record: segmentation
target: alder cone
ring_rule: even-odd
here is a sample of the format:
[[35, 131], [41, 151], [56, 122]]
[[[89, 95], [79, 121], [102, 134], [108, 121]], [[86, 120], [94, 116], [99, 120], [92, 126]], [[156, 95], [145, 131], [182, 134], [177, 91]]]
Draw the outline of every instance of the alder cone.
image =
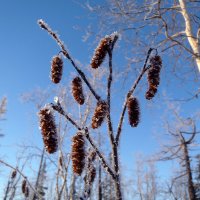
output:
[[95, 50], [94, 54], [91, 61], [91, 67], [95, 69], [99, 67], [102, 63], [105, 57], [106, 57], [107, 51], [111, 41], [112, 41], [111, 37], [108, 36], [102, 39], [101, 40], [99, 44]]
[[93, 162], [95, 160], [96, 156], [96, 152], [94, 151], [90, 151], [88, 155], [88, 158], [89, 162]]
[[84, 138], [82, 134], [83, 133], [78, 132], [72, 139], [72, 150], [71, 154], [72, 160], [72, 164], [73, 172], [78, 175], [80, 176], [81, 175], [85, 165], [85, 151], [84, 147], [85, 143]]
[[96, 168], [92, 165], [91, 165], [89, 170], [88, 177], [88, 183], [91, 184], [93, 183], [96, 176]]
[[162, 61], [160, 56], [157, 55], [153, 57], [150, 60], [150, 66], [151, 66], [149, 70], [148, 71], [148, 80], [149, 86], [148, 91], [147, 91], [145, 96], [148, 100], [152, 99], [155, 95], [160, 82], [160, 72], [162, 65]]
[[17, 173], [17, 172], [18, 171], [14, 170], [11, 175], [11, 178], [14, 179], [16, 177]]
[[24, 192], [25, 197], [29, 197], [29, 187], [26, 187], [25, 190], [25, 194]]
[[92, 118], [92, 128], [95, 129], [101, 126], [102, 123], [107, 113], [107, 108], [108, 110], [107, 103], [104, 101], [98, 101], [97, 104], [94, 114]]
[[150, 100], [151, 99], [154, 97], [157, 91], [157, 87], [156, 87], [152, 85], [150, 85], [148, 90], [145, 95], [146, 99]]
[[72, 82], [72, 93], [74, 98], [77, 102], [78, 103], [81, 105], [83, 105], [85, 100], [83, 92], [82, 83], [81, 79], [79, 77], [75, 77]]
[[51, 69], [51, 78], [52, 82], [56, 84], [59, 83], [62, 77], [63, 67], [63, 62], [60, 56], [54, 56], [52, 60]]
[[61, 156], [59, 158], [59, 164], [62, 168], [63, 166], [63, 160]]
[[24, 195], [26, 191], [26, 187], [27, 183], [25, 178], [22, 182], [21, 189], [22, 189], [22, 193], [24, 193]]
[[51, 154], [57, 151], [58, 146], [57, 135], [56, 127], [53, 115], [50, 109], [46, 107], [46, 108], [41, 109], [39, 113], [40, 121], [40, 125], [43, 138], [44, 145], [47, 152]]
[[137, 99], [138, 98], [132, 97], [131, 96], [128, 100], [127, 105], [128, 110], [129, 122], [132, 127], [136, 127], [139, 123], [140, 119], [140, 112], [139, 103]]

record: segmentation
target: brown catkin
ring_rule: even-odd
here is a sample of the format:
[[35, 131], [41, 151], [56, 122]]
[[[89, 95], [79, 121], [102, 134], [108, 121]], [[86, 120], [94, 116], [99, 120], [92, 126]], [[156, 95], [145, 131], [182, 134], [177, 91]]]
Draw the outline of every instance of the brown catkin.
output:
[[96, 167], [95, 169], [94, 165], [91, 165], [89, 169], [88, 178], [88, 180], [87, 180], [89, 184], [92, 184], [93, 183], [96, 176]]
[[57, 134], [55, 122], [54, 117], [50, 108], [44, 107], [44, 108], [40, 110], [39, 114], [40, 120], [40, 126], [43, 138], [44, 145], [47, 152], [51, 154], [52, 153], [56, 152], [58, 147]]
[[149, 86], [148, 91], [147, 91], [145, 96], [148, 100], [152, 99], [155, 95], [157, 91], [158, 86], [160, 82], [160, 72], [162, 65], [162, 61], [160, 56], [157, 55], [153, 57], [150, 60], [150, 66], [151, 66], [149, 70], [148, 71], [148, 80]]
[[129, 97], [127, 104], [128, 111], [129, 121], [129, 122], [132, 127], [136, 127], [138, 125], [140, 118], [140, 112], [139, 103], [137, 99], [138, 98], [133, 97]]
[[21, 189], [23, 194], [24, 192], [24, 195], [26, 191], [26, 187], [27, 183], [25, 178], [22, 182]]
[[17, 172], [18, 171], [14, 170], [11, 175], [11, 178], [14, 179], [16, 177], [17, 173]]
[[94, 161], [96, 157], [96, 152], [91, 150], [90, 152], [89, 150], [88, 159], [90, 162], [94, 162]]
[[97, 104], [94, 114], [92, 118], [92, 128], [95, 129], [101, 126], [102, 123], [107, 113], [107, 103], [104, 101], [98, 101]]
[[63, 166], [63, 160], [61, 156], [59, 158], [59, 164], [62, 168]]
[[101, 40], [99, 44], [95, 50], [94, 54], [91, 61], [91, 67], [95, 69], [99, 67], [102, 63], [107, 53], [108, 48], [110, 44], [110, 43], [112, 40], [110, 36], [107, 36], [102, 39]]
[[77, 175], [81, 175], [82, 172], [84, 168], [85, 164], [85, 151], [84, 147], [85, 143], [84, 138], [82, 134], [83, 133], [78, 132], [72, 139], [72, 150], [71, 154], [72, 160], [72, 164], [73, 172], [77, 174]]
[[81, 105], [85, 104], [84, 103], [84, 99], [85, 100], [83, 92], [82, 83], [81, 79], [79, 77], [75, 77], [72, 82], [72, 93], [74, 98], [77, 102], [78, 103]]
[[29, 187], [26, 186], [24, 195], [26, 196], [24, 197], [29, 197]]
[[52, 82], [56, 84], [59, 83], [62, 77], [63, 67], [63, 62], [60, 56], [54, 56], [52, 60], [51, 69], [51, 78]]

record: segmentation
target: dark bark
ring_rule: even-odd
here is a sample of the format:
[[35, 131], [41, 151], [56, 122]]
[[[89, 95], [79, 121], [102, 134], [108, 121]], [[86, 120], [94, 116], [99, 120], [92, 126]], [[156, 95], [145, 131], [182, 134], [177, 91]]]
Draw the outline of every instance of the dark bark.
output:
[[6, 200], [8, 196], [9, 190], [10, 192], [10, 187], [11, 181], [9, 179], [6, 187], [5, 195], [3, 199], [4, 200]]
[[[43, 149], [40, 161], [39, 170], [38, 169], [37, 179], [35, 185], [35, 191], [38, 191], [39, 181], [39, 179], [40, 177], [43, 164], [44, 155], [45, 151], [45, 149]], [[34, 200], [38, 199], [37, 195], [35, 194], [34, 193], [32, 200]]]
[[76, 177], [73, 173], [72, 176], [72, 177], [70, 189], [70, 198], [68, 199], [73, 200], [75, 200], [76, 196], [76, 190], [75, 185], [76, 181]]
[[187, 174], [188, 182], [188, 191], [190, 200], [197, 200], [196, 194], [195, 191], [194, 184], [192, 176], [191, 166], [190, 159], [188, 151], [188, 147], [186, 142], [185, 141], [182, 145], [184, 146], [182, 147], [183, 149], [185, 164]]
[[98, 182], [98, 200], [102, 200], [102, 186], [101, 173], [101, 165], [99, 162], [99, 169], [98, 173], [99, 171]]

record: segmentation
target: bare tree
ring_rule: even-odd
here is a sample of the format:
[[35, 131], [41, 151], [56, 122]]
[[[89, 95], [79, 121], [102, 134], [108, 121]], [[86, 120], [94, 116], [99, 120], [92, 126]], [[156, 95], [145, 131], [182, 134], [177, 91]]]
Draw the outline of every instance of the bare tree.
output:
[[136, 198], [142, 200], [155, 200], [160, 197], [162, 196], [160, 189], [162, 184], [158, 177], [158, 171], [155, 166], [155, 161], [148, 161], [149, 157], [148, 159], [145, 159], [140, 153], [136, 158], [136, 168], [134, 171], [135, 176], [133, 180], [133, 190], [132, 194], [133, 198]]
[[[102, 123], [105, 116], [107, 120], [107, 124], [108, 136], [110, 140], [110, 144], [112, 153], [112, 168], [108, 163], [100, 151], [90, 134], [91, 129], [87, 126], [83, 126], [75, 121], [62, 107], [57, 97], [55, 102], [40, 110], [40, 121], [43, 137], [46, 144], [46, 150], [50, 153], [56, 152], [56, 139], [50, 140], [45, 136], [49, 134], [45, 126], [51, 126], [51, 137], [55, 138], [56, 134], [51, 113], [52, 108], [63, 116], [78, 130], [77, 134], [73, 137], [72, 152], [72, 163], [74, 172], [80, 175], [82, 172], [84, 159], [83, 142], [85, 138], [97, 154], [97, 156], [100, 160], [103, 167], [112, 178], [115, 185], [115, 198], [119, 200], [123, 199], [121, 187], [119, 163], [119, 158], [118, 151], [122, 128], [123, 123], [126, 110], [128, 109], [130, 125], [134, 127], [138, 125], [139, 121], [139, 109], [138, 100], [132, 96], [140, 81], [144, 74], [148, 71], [149, 83], [150, 83], [149, 90], [146, 94], [146, 99], [151, 99], [155, 94], [157, 90], [157, 86], [159, 85], [159, 73], [162, 62], [159, 56], [157, 55], [150, 60], [151, 65], [148, 65], [149, 58], [153, 50], [151, 47], [149, 50], [144, 65], [139, 75], [126, 95], [122, 111], [116, 133], [114, 131], [111, 116], [111, 88], [113, 76], [112, 62], [113, 48], [118, 38], [118, 34], [114, 33], [102, 39], [91, 62], [91, 66], [95, 69], [99, 67], [107, 53], [109, 57], [109, 69], [107, 83], [106, 101], [102, 100], [102, 97], [94, 89], [88, 80], [85, 74], [74, 61], [58, 36], [43, 20], [39, 20], [38, 22], [41, 28], [48, 32], [57, 43], [61, 49], [61, 52], [53, 58], [51, 72], [52, 82], [57, 83], [61, 80], [63, 65], [60, 54], [70, 61], [72, 65], [80, 77], [75, 78], [72, 83], [73, 89], [72, 89], [75, 100], [82, 105], [84, 102], [84, 98], [82, 95], [82, 81], [84, 82], [97, 102], [97, 106], [93, 117], [91, 126], [94, 129], [98, 128]], [[83, 199], [87, 199], [89, 196], [85, 193]], [[153, 70], [157, 70], [154, 75]]]
[[[199, 80], [199, 75], [200, 66], [199, 62], [200, 56], [199, 44], [200, 26], [200, 19], [198, 15], [200, 8], [199, 1], [181, 0], [174, 0], [170, 1], [162, 0], [141, 1], [135, 0], [130, 1], [122, 0], [109, 0], [102, 3], [92, 1], [88, 1], [85, 3], [79, 3], [86, 9], [98, 20], [98, 26], [90, 24], [88, 26], [83, 37], [84, 42], [95, 35], [98, 39], [100, 35], [105, 34], [105, 31], [116, 30], [120, 32], [128, 47], [128, 51], [125, 52], [128, 64], [127, 73], [131, 70], [131, 62], [135, 67], [139, 66], [144, 57], [142, 50], [151, 47], [155, 47], [167, 57], [171, 58], [166, 69], [171, 78], [172, 73], [175, 79], [187, 81], [192, 79], [193, 81]], [[197, 77], [196, 72], [198, 72]]]
[[195, 189], [197, 197], [197, 199], [200, 199], [200, 155], [198, 155], [196, 156], [197, 162], [195, 172]]
[[187, 184], [186, 185], [184, 184], [187, 189], [187, 192], [190, 200], [195, 200], [197, 199], [194, 182], [193, 177], [192, 163], [191, 159], [190, 150], [191, 146], [195, 144], [194, 143], [195, 138], [199, 132], [196, 129], [196, 125], [194, 119], [190, 118], [184, 119], [180, 117], [176, 111], [174, 111], [176, 118], [178, 121], [176, 125], [174, 125], [175, 127], [170, 126], [167, 122], [167, 130], [170, 136], [172, 144], [165, 144], [163, 148], [165, 149], [162, 152], [163, 158], [160, 160], [171, 160], [176, 159], [180, 162], [179, 163], [183, 170], [180, 171], [178, 176], [176, 176], [173, 180], [174, 183], [175, 182], [181, 178], [185, 178]]

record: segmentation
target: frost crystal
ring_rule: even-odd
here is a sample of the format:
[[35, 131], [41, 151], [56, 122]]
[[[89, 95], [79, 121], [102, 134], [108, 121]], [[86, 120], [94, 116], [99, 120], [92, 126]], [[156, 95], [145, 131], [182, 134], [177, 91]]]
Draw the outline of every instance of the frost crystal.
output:
[[47, 29], [48, 27], [48, 26], [41, 18], [40, 20], [39, 18], [38, 23], [42, 29]]
[[54, 101], [57, 105], [59, 101], [59, 98], [56, 96], [54, 97]]
[[120, 38], [122, 36], [116, 31], [114, 32], [109, 36], [111, 39], [113, 41], [115, 37]]

